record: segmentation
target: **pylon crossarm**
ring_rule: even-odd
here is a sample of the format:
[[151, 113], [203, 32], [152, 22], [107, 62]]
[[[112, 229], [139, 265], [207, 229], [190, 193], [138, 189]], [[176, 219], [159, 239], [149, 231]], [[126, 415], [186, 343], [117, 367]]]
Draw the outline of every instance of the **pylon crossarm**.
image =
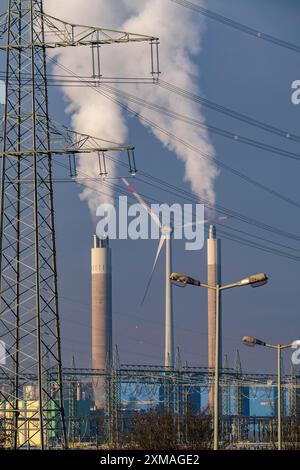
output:
[[[41, 12], [36, 9], [34, 20], [36, 24], [43, 28], [43, 36], [38, 38], [38, 41], [33, 44], [37, 47], [41, 47], [52, 48], [74, 46], [93, 46], [117, 43], [141, 42], [158, 43], [158, 38], [151, 36], [110, 29], [101, 28], [92, 26], [75, 24], [70, 23], [59, 19], [45, 13], [41, 14]], [[31, 48], [32, 44], [28, 39], [27, 43], [1, 44], [0, 49], [4, 50], [10, 48], [19, 49]], [[6, 13], [0, 17], [0, 35], [7, 30]], [[3, 23], [3, 32], [2, 30]]]
[[44, 13], [43, 16], [45, 32], [45, 47], [61, 47], [83, 45], [97, 45], [117, 43], [140, 42], [145, 42], [158, 41], [158, 38], [151, 36], [110, 29], [106, 29], [92, 26], [73, 24], [59, 19]]
[[[51, 150], [38, 148], [35, 153], [38, 155], [57, 154], [89, 153], [97, 152], [120, 151], [134, 151], [134, 147], [132, 145], [122, 144], [106, 140], [86, 134], [80, 133], [70, 129], [67, 127], [49, 118], [49, 127], [51, 138], [52, 147]], [[24, 150], [15, 152], [11, 150], [4, 152], [0, 152], [0, 159], [4, 156], [11, 156], [32, 155], [32, 149]], [[4, 138], [0, 135], [0, 144]], [[2, 122], [0, 119], [0, 127], [2, 126]]]
[[[39, 156], [46, 155], [63, 155], [84, 154], [88, 154], [98, 152], [121, 151], [134, 150], [134, 147], [105, 147], [101, 146], [97, 147], [98, 146], [90, 147], [78, 148], [74, 146], [73, 148], [67, 148], [46, 150], [39, 150], [34, 153]], [[0, 159], [4, 157], [11, 157], [30, 156], [33, 154], [32, 149], [28, 151], [16, 152], [0, 152]]]
[[74, 131], [50, 118], [49, 121], [49, 127], [52, 147], [49, 153], [56, 154], [90, 153], [95, 152], [120, 151], [133, 151], [134, 147], [130, 145], [126, 145], [106, 140], [86, 134], [81, 133]]
[[[98, 154], [99, 173], [102, 177], [108, 175], [105, 155], [108, 152], [123, 152], [127, 153], [129, 172], [135, 175], [137, 171], [134, 152], [135, 148], [130, 145], [126, 145], [117, 143], [74, 131], [50, 118], [48, 119], [49, 133], [51, 144], [51, 148], [40, 146], [35, 149], [30, 148], [26, 149], [10, 148], [0, 152], [0, 162], [3, 157], [11, 158], [28, 157], [34, 155], [41, 157], [45, 156], [65, 155], [69, 155], [70, 163], [70, 172], [73, 176], [77, 176], [76, 165], [76, 155], [85, 154]], [[44, 124], [45, 121], [42, 116], [37, 116]], [[16, 181], [11, 181], [11, 183]]]

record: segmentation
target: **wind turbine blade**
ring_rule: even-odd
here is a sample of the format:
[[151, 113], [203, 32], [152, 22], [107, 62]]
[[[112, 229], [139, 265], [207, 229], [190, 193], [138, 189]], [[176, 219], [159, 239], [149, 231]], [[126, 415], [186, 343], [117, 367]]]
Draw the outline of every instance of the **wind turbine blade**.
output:
[[162, 226], [158, 216], [154, 213], [152, 211], [150, 207], [145, 201], [138, 193], [134, 187], [123, 177], [121, 177], [121, 179], [126, 186], [133, 195], [139, 202], [142, 205], [149, 215], [157, 225], [161, 228], [162, 228]]
[[204, 224], [211, 222], [213, 222], [217, 223], [218, 221], [225, 220], [229, 218], [229, 216], [224, 216], [220, 217], [216, 217], [212, 219], [206, 219], [197, 221], [182, 225], [183, 226], [177, 226], [174, 228], [182, 228]]
[[181, 226], [177, 226], [174, 228], [184, 228], [192, 226], [202, 225], [210, 221], [207, 219], [203, 220], [198, 221], [185, 224]]
[[151, 284], [153, 276], [161, 251], [166, 240], [166, 236], [162, 235], [159, 242], [158, 247], [153, 265], [152, 269], [146, 288], [141, 304], [143, 305], [143, 304], [145, 300]]
[[211, 219], [212, 222], [214, 222], [218, 223], [218, 221], [223, 220], [225, 220], [233, 218], [233, 216], [229, 215], [225, 215], [227, 216], [218, 216]]

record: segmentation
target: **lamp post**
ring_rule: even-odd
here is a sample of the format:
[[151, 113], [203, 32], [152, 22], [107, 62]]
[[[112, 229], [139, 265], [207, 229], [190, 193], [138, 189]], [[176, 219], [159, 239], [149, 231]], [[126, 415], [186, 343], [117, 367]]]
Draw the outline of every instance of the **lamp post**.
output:
[[192, 285], [208, 289], [212, 289], [215, 291], [216, 299], [216, 310], [215, 333], [215, 356], [214, 360], [215, 364], [214, 397], [214, 450], [218, 450], [219, 444], [219, 380], [220, 358], [219, 356], [220, 352], [220, 295], [221, 291], [238, 287], [249, 285], [256, 287], [266, 284], [268, 279], [267, 274], [261, 273], [250, 276], [232, 284], [211, 286], [188, 276], [177, 273], [172, 273], [170, 277], [171, 280], [186, 285]]
[[288, 348], [292, 348], [300, 346], [300, 340], [297, 340], [292, 343], [283, 345], [279, 344], [278, 345], [270, 344], [253, 337], [248, 336], [244, 336], [242, 340], [243, 343], [249, 346], [253, 346], [257, 345], [277, 350], [277, 371], [278, 369], [277, 391], [278, 427], [278, 450], [282, 450], [282, 400], [281, 379], [281, 351]]

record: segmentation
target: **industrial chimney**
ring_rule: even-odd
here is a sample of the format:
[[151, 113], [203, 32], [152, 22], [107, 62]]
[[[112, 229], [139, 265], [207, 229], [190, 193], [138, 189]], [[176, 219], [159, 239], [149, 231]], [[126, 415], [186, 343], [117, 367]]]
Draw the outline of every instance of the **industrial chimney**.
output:
[[[91, 251], [92, 294], [92, 368], [104, 370], [111, 364], [112, 356], [112, 280], [111, 257], [111, 250], [108, 239], [99, 239], [95, 234], [94, 239], [94, 245]], [[94, 397], [96, 409], [105, 407], [105, 379], [97, 381], [94, 387]]]
[[[217, 286], [215, 285], [221, 284], [221, 241], [216, 238], [216, 229], [214, 225], [210, 225], [209, 238], [207, 241], [207, 260], [208, 270], [207, 274], [208, 278], [208, 285]], [[215, 350], [215, 331], [216, 309], [216, 304], [215, 291], [211, 289], [208, 289], [208, 367], [211, 373], [214, 371], [215, 361], [214, 362]], [[213, 388], [211, 385], [209, 392], [209, 406], [210, 410], [213, 410]], [[222, 320], [221, 307], [220, 310], [220, 339], [222, 336], [221, 332], [222, 326]], [[221, 357], [222, 359], [222, 343], [220, 346], [220, 364], [222, 364]]]

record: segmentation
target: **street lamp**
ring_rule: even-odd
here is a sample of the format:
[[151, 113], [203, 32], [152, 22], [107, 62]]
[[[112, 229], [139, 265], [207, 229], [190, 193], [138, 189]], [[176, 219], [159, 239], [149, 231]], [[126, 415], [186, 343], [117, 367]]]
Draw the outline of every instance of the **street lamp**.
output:
[[219, 285], [214, 286], [205, 284], [198, 280], [182, 274], [176, 273], [172, 273], [170, 277], [171, 280], [186, 285], [191, 285], [214, 290], [216, 295], [216, 309], [215, 332], [215, 364], [214, 397], [214, 450], [218, 450], [219, 444], [219, 376], [220, 360], [219, 356], [220, 352], [220, 295], [221, 291], [237, 287], [249, 285], [253, 287], [258, 287], [265, 284], [268, 280], [267, 274], [263, 273], [252, 275], [237, 282], [223, 286]]
[[270, 344], [253, 337], [247, 336], [243, 336], [242, 342], [246, 345], [253, 347], [257, 345], [273, 349], [277, 349], [278, 373], [277, 395], [278, 417], [278, 450], [282, 450], [282, 406], [281, 385], [281, 351], [288, 348], [294, 348], [300, 346], [300, 340], [297, 340], [292, 343], [283, 345], [280, 344], [276, 345]]

